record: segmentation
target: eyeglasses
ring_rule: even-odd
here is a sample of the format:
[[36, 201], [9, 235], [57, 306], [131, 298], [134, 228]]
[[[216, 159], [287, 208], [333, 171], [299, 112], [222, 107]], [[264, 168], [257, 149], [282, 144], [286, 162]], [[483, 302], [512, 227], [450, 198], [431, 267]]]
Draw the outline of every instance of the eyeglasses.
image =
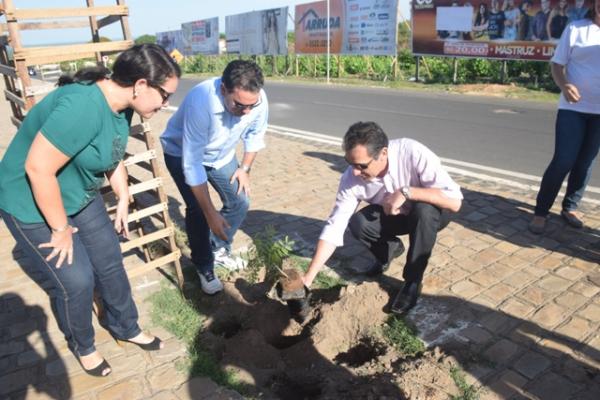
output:
[[233, 107], [236, 109], [240, 111], [242, 111], [247, 110], [245, 109], [251, 110], [259, 106], [262, 102], [260, 99], [255, 103], [250, 105], [246, 105], [233, 100]]
[[157, 85], [149, 85], [152, 87], [156, 89], [159, 93], [162, 99], [162, 104], [166, 104], [169, 100], [170, 96], [171, 96], [174, 94], [167, 91], [161, 87]]
[[352, 163], [345, 159], [348, 164], [353, 168], [361, 170], [366, 170], [369, 166], [375, 159], [376, 158], [372, 158], [369, 162], [365, 163]]

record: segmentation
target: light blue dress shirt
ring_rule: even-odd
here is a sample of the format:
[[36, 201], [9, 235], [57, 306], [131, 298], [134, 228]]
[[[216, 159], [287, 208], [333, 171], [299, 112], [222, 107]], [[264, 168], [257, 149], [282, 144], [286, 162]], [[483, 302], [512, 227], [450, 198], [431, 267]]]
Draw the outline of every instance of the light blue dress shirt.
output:
[[245, 152], [256, 152], [265, 147], [264, 138], [268, 123], [268, 102], [265, 92], [261, 88], [259, 105], [246, 115], [240, 116], [235, 116], [226, 110], [221, 92], [221, 77], [210, 79], [202, 82], [191, 89], [178, 109], [168, 122], [165, 132], [160, 137], [164, 152], [169, 155], [182, 158], [182, 166], [186, 182], [189, 186], [197, 186], [208, 181], [204, 165], [218, 169], [230, 162], [234, 156], [237, 143], [242, 139]]

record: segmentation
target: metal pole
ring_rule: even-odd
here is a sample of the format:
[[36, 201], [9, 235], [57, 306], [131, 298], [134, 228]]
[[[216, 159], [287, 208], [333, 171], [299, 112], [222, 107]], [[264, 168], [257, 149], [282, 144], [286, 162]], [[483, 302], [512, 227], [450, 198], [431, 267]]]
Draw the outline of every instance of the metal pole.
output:
[[327, 0], [327, 69], [326, 67], [327, 72], [327, 76], [326, 81], [328, 85], [330, 82], [330, 0]]
[[420, 56], [416, 56], [416, 64], [415, 77], [415, 81], [418, 82], [419, 82], [419, 72]]

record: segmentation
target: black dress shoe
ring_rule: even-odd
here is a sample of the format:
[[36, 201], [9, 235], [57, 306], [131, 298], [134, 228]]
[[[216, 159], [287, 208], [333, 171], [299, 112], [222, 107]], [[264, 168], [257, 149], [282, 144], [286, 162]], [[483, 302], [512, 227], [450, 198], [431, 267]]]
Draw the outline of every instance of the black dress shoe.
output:
[[412, 282], [405, 282], [405, 283], [402, 289], [396, 296], [393, 302], [391, 307], [391, 311], [396, 314], [404, 314], [406, 313], [415, 306], [421, 293], [422, 287], [422, 283]]

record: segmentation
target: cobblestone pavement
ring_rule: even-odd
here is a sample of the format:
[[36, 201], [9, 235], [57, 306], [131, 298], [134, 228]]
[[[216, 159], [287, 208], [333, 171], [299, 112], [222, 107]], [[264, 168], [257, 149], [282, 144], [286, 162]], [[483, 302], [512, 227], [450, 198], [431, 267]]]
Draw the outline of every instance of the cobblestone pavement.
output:
[[[457, 339], [464, 348], [486, 360], [485, 364], [465, 365], [468, 382], [484, 386], [481, 398], [600, 399], [600, 206], [584, 205], [588, 227], [578, 231], [567, 227], [555, 213], [550, 220], [547, 234], [537, 237], [526, 230], [536, 193], [523, 188], [455, 175], [463, 188], [465, 199], [462, 210], [440, 235], [426, 275], [423, 298], [412, 317], [427, 343], [443, 347]], [[54, 319], [47, 296], [23, 257], [4, 225], [0, 225], [0, 398], [21, 399], [219, 399], [236, 398], [233, 393], [218, 387], [206, 378], [190, 378], [174, 365], [185, 356], [184, 346], [163, 329], [151, 326], [149, 330], [166, 341], [166, 349], [153, 354], [146, 353], [132, 346], [119, 347], [104, 329], [96, 327], [96, 344], [114, 368], [108, 378], [93, 378], [83, 373], [76, 359], [70, 354]], [[340, 173], [345, 166], [340, 148], [271, 135], [267, 136], [267, 149], [261, 152], [252, 173], [253, 191], [249, 215], [235, 241], [234, 247], [239, 250], [251, 244], [251, 237], [271, 224], [283, 235], [289, 235], [307, 251], [311, 250], [333, 203]], [[356, 279], [355, 273], [368, 264], [370, 257], [361, 246], [348, 237], [346, 246], [337, 252], [331, 267], [346, 278]], [[149, 327], [149, 304], [143, 300], [166, 280], [157, 271], [132, 280], [132, 284], [143, 327]], [[10, 124], [8, 103], [0, 101], [0, 155], [4, 152], [15, 130]], [[182, 224], [182, 203], [174, 184], [167, 178], [171, 215], [176, 223]], [[150, 121], [155, 135], [159, 135], [170, 114], [162, 113]], [[394, 262], [388, 275], [393, 279], [401, 277], [402, 260]]]

